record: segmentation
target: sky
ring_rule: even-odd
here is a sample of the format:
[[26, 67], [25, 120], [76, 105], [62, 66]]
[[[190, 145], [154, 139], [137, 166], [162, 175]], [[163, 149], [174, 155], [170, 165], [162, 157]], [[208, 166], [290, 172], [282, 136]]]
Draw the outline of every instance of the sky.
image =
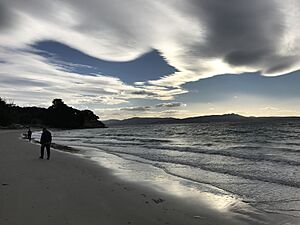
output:
[[174, 117], [181, 118], [193, 116], [232, 113], [236, 113], [248, 116], [300, 116], [300, 0], [184, 0], [148, 0], [84, 0], [0, 0], [0, 97], [21, 106], [32, 106], [49, 107], [54, 98], [62, 98], [66, 104], [77, 108], [93, 110], [103, 120], [136, 117]]

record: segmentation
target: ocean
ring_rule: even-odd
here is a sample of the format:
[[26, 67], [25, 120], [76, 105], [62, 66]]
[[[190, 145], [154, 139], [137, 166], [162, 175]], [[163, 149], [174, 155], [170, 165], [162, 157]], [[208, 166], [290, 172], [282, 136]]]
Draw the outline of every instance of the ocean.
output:
[[[79, 155], [98, 161], [101, 165], [112, 169], [118, 176], [138, 182], [144, 182], [157, 188], [161, 188], [179, 195], [200, 193], [208, 199], [215, 208], [222, 210], [243, 211], [243, 207], [251, 207], [257, 213], [261, 212], [288, 215], [300, 219], [300, 122], [234, 123], [220, 123], [161, 124], [114, 127], [103, 129], [91, 129], [56, 131], [53, 134], [55, 143], [69, 146], [79, 149]], [[37, 139], [41, 133], [37, 132], [32, 136]]]

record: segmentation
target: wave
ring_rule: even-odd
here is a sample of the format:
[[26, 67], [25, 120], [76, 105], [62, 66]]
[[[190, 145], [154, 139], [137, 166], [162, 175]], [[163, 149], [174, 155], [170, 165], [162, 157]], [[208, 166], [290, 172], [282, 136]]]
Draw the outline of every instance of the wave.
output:
[[[207, 185], [218, 189], [248, 202], [253, 205], [258, 205], [263, 209], [269, 209], [269, 200], [294, 199], [300, 187], [299, 169], [300, 164], [299, 145], [300, 135], [294, 133], [295, 128], [287, 126], [280, 129], [276, 126], [265, 127], [258, 125], [238, 127], [234, 125], [238, 129], [219, 124], [212, 126], [190, 124], [185, 126], [161, 125], [148, 126], [146, 130], [144, 127], [128, 128], [124, 127], [112, 129], [67, 131], [54, 133], [54, 140], [64, 145], [78, 146], [80, 150], [79, 154], [97, 156], [97, 150], [100, 156], [103, 152], [129, 160], [151, 165], [172, 176], [181, 178], [194, 183], [196, 188], [199, 183], [199, 190], [205, 190]], [[286, 207], [293, 210], [298, 203], [275, 203], [274, 208]], [[190, 183], [183, 181], [184, 185]], [[129, 162], [130, 166], [135, 165]], [[300, 123], [296, 128], [300, 127]]]
[[[270, 174], [257, 174], [246, 171], [240, 171], [240, 168], [225, 168], [215, 167], [211, 164], [194, 161], [182, 161], [181, 158], [163, 158], [155, 152], [151, 155], [151, 151], [144, 152], [146, 155], [142, 155], [137, 152], [128, 152], [128, 144], [124, 143], [117, 146], [124, 150], [118, 151], [118, 148], [112, 148], [116, 142], [108, 142], [104, 145], [108, 148], [103, 147], [103, 142], [99, 142], [102, 144], [90, 143], [85, 143], [89, 146], [109, 154], [115, 155], [124, 159], [151, 165], [162, 170], [166, 173], [172, 176], [177, 177], [200, 184], [203, 188], [207, 186], [208, 190], [212, 189], [212, 192], [229, 195], [240, 198], [243, 201], [259, 208], [265, 209], [265, 205], [258, 206], [259, 201], [259, 197], [257, 201], [252, 196], [253, 192], [245, 193], [235, 188], [239, 185], [248, 185], [253, 184], [270, 187], [271, 183], [274, 190], [291, 190], [287, 188], [300, 188], [300, 181], [286, 177], [277, 177]], [[203, 154], [208, 155], [217, 155], [231, 157], [230, 154], [234, 153], [236, 158], [241, 159], [249, 158], [250, 157], [245, 155], [243, 156], [239, 155], [236, 157], [238, 153], [233, 151], [238, 149], [243, 150], [261, 151], [259, 148], [252, 146], [239, 146], [231, 147], [225, 150], [200, 149], [188, 147], [177, 147], [176, 151], [173, 146], [159, 146], [165, 149], [155, 148], [156, 151], [165, 150], [192, 153], [200, 153], [203, 158]], [[202, 179], [192, 174], [188, 174], [181, 170], [177, 171], [172, 169], [182, 167], [191, 168], [195, 171], [201, 170], [218, 174], [217, 176], [226, 177], [230, 176], [235, 177], [233, 180], [237, 184], [224, 182], [224, 183], [213, 180]], [[290, 164], [290, 159], [285, 162], [278, 162], [277, 159], [270, 160], [270, 162], [296, 166], [298, 165], [296, 160], [296, 164]], [[251, 156], [251, 161], [261, 161], [264, 156]], [[75, 153], [86, 154], [84, 150]], [[61, 148], [62, 151], [68, 151], [68, 148]], [[83, 149], [86, 147], [84, 143], [81, 142]], [[147, 145], [142, 147], [148, 149], [149, 145]], [[292, 207], [286, 210], [294, 211]], [[250, 196], [252, 200], [246, 199]], [[266, 200], [260, 203], [269, 202]], [[274, 151], [274, 149], [269, 149], [270, 151]], [[140, 147], [135, 149], [140, 150]], [[125, 154], [129, 157], [124, 157]]]
[[[298, 153], [299, 151], [295, 149], [275, 147], [272, 148], [268, 147], [246, 146], [236, 146], [230, 147], [223, 149], [212, 149], [213, 143], [203, 143], [201, 147], [196, 147], [180, 146], [172, 145], [172, 140], [166, 139], [142, 138], [115, 138], [107, 139], [93, 138], [89, 139], [84, 137], [83, 139], [74, 139], [73, 135], [69, 140], [65, 139], [64, 141], [81, 141], [82, 145], [86, 144], [98, 146], [107, 146], [124, 147], [128, 148], [128, 146], [140, 146], [151, 150], [155, 149], [161, 151], [166, 150], [170, 151], [192, 153], [196, 153], [204, 155], [215, 155], [229, 157], [233, 158], [246, 160], [254, 162], [260, 162], [264, 161], [283, 165], [287, 165], [300, 166], [299, 158], [295, 157], [294, 153]], [[283, 152], [287, 154], [274, 154], [274, 152]]]
[[112, 139], [120, 141], [130, 141], [128, 142], [132, 141], [135, 142], [135, 141], [143, 143], [168, 143], [172, 142], [171, 140], [163, 139], [147, 138], [138, 138], [136, 137], [128, 138], [112, 137]]
[[[296, 181], [277, 179], [273, 177], [274, 178], [247, 174], [241, 174], [241, 171], [223, 170], [218, 168], [214, 168], [208, 167], [205, 165], [201, 165], [197, 164], [180, 162], [173, 160], [160, 159], [156, 158], [154, 161], [150, 158], [144, 157], [138, 154], [131, 154], [121, 151], [113, 151], [113, 152], [109, 150], [101, 149], [107, 153], [117, 155], [121, 157], [120, 154], [125, 154], [134, 156], [138, 157], [142, 159], [149, 160], [153, 162], [152, 165], [156, 167], [163, 168], [160, 166], [158, 166], [157, 162], [164, 163], [171, 163], [179, 165], [189, 166], [190, 167], [199, 168], [206, 171], [215, 172], [223, 174], [228, 174], [234, 176], [239, 177], [250, 180], [257, 180], [265, 182], [271, 183], [293, 187], [300, 188], [300, 182]], [[53, 147], [61, 151], [74, 152], [78, 153], [80, 151], [75, 148], [72, 148], [66, 145], [57, 144], [53, 143], [54, 145]], [[197, 182], [197, 180], [182, 176], [180, 176], [180, 177], [191, 180]], [[170, 175], [179, 176], [169, 171], [168, 172]], [[72, 149], [72, 151], [69, 150]]]
[[[272, 150], [276, 151], [287, 152], [292, 152], [292, 153], [296, 152], [300, 152], [300, 149], [296, 149], [280, 147], [271, 147], [273, 148], [267, 147], [251, 146], [237, 146], [228, 148], [226, 149], [230, 150], [240, 150], [238, 149], [245, 150], [255, 150], [260, 149], [262, 150], [267, 149], [272, 151]], [[285, 143], [285, 145], [290, 145], [286, 143]]]
[[[291, 180], [286, 177], [282, 177], [281, 179], [276, 177], [266, 176], [256, 175], [252, 173], [253, 174], [246, 174], [239, 170], [232, 170], [213, 167], [212, 167], [208, 164], [202, 164], [191, 162], [186, 162], [175, 160], [170, 159], [166, 159], [159, 157], [153, 158], [138, 154], [132, 153], [128, 153], [121, 151], [113, 151], [109, 150], [101, 149], [107, 153], [114, 154], [124, 154], [138, 157], [145, 160], [149, 160], [153, 162], [153, 166], [159, 167], [157, 163], [171, 163], [180, 166], [180, 165], [192, 167], [211, 172], [215, 172], [220, 174], [231, 175], [237, 177], [243, 178], [249, 180], [260, 181], [270, 183], [292, 187], [300, 188], [300, 181], [292, 180]], [[144, 161], [139, 161], [142, 162]]]
[[[279, 157], [281, 156], [268, 155], [261, 153], [254, 154], [231, 151], [231, 149], [219, 150], [208, 149], [204, 149], [188, 147], [182, 147], [164, 146], [160, 146], [159, 149], [164, 150], [168, 150], [181, 152], [194, 153], [199, 153], [209, 155], [217, 155], [235, 158], [239, 159], [243, 159], [256, 162], [262, 161], [266, 161], [283, 164], [290, 165], [300, 166], [300, 162], [296, 160], [281, 158], [276, 158], [274, 157]], [[143, 146], [146, 148], [153, 149], [153, 146]], [[241, 147], [234, 147], [233, 150], [236, 149], [241, 149]], [[256, 147], [252, 149], [258, 150], [258, 148]], [[275, 149], [275, 148], [272, 150], [283, 150], [281, 149]]]

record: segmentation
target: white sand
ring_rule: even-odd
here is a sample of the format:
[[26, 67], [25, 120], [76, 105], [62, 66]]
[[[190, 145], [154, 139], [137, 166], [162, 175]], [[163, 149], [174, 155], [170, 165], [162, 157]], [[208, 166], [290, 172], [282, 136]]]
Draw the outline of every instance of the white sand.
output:
[[[124, 181], [116, 177], [108, 170], [101, 167], [93, 161], [57, 151], [51, 151], [52, 156], [50, 161], [39, 159], [39, 146], [31, 144], [26, 140], [18, 140], [22, 131], [9, 131], [1, 130], [0, 135], [0, 224], [7, 225], [107, 225], [124, 225], [128, 224], [145, 225], [167, 224], [174, 225], [191, 225], [195, 224], [202, 225], [208, 224], [215, 225], [242, 225], [247, 223], [224, 215], [205, 206], [191, 204], [167, 194], [163, 194], [137, 184]], [[161, 198], [164, 202], [154, 202]]]

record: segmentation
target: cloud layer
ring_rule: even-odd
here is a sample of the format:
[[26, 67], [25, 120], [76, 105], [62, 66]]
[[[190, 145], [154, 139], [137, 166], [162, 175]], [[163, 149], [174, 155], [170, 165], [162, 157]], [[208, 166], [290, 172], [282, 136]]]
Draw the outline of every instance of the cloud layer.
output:
[[[300, 22], [300, 2], [296, 0], [253, 0], [249, 1], [235, 0], [185, 0], [147, 1], [131, 0], [127, 1], [117, 0], [67, 0], [63, 1], [29, 0], [0, 0], [0, 87], [0, 96], [13, 99], [22, 104], [37, 104], [43, 99], [50, 100], [55, 97], [63, 97], [67, 103], [76, 104], [99, 103], [108, 105], [125, 103], [133, 99], [143, 99], [172, 100], [175, 96], [188, 92], [181, 87], [185, 83], [220, 74], [230, 73], [234, 74], [258, 71], [267, 76], [281, 75], [300, 69], [300, 35], [298, 31]], [[93, 77], [80, 75], [62, 68], [62, 64], [55, 64], [45, 57], [35, 54], [31, 44], [45, 40], [53, 40], [75, 48], [91, 56], [106, 60], [119, 61], [132, 60], [156, 48], [170, 65], [174, 66], [179, 71], [158, 79], [129, 85], [116, 77], [99, 74]], [[171, 107], [167, 102], [163, 107]]]

